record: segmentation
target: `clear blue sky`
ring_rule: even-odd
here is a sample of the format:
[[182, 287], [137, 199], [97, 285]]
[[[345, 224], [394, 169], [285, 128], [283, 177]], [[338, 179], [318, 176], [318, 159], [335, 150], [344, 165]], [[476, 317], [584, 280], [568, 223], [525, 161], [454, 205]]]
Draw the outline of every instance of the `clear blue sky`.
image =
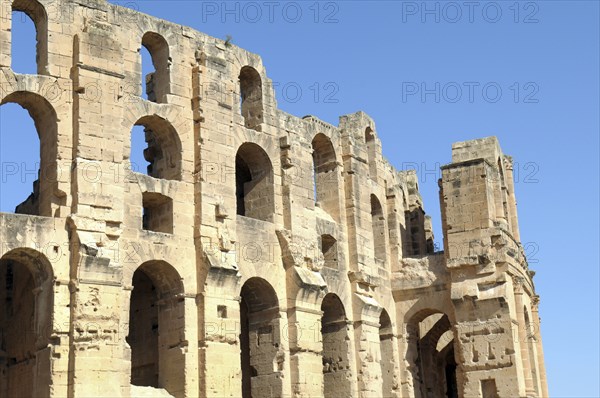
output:
[[[337, 125], [338, 116], [363, 110], [375, 119], [386, 157], [398, 168], [418, 168], [426, 210], [433, 217], [437, 244], [442, 245], [437, 182], [439, 166], [450, 161], [452, 142], [496, 134], [504, 151], [514, 157], [518, 178], [516, 186], [521, 233], [535, 276], [536, 289], [541, 296], [542, 331], [551, 396], [556, 397], [599, 397], [599, 130], [599, 7], [597, 1], [475, 2], [471, 9], [463, 2], [449, 3], [423, 2], [368, 1], [316, 2], [273, 2], [271, 7], [265, 2], [164, 1], [116, 2], [183, 25], [187, 25], [222, 39], [231, 34], [233, 43], [262, 56], [269, 78], [278, 83], [276, 93], [280, 108], [299, 117], [310, 113]], [[34, 147], [24, 146], [25, 138], [34, 141], [35, 134], [17, 107], [1, 106], [1, 162], [34, 162]], [[4, 171], [0, 207], [7, 212], [31, 191], [32, 175], [23, 183]], [[15, 67], [24, 71], [32, 61], [23, 50], [29, 46], [33, 36], [26, 37], [17, 45]], [[26, 31], [27, 23], [15, 24], [15, 32]]]

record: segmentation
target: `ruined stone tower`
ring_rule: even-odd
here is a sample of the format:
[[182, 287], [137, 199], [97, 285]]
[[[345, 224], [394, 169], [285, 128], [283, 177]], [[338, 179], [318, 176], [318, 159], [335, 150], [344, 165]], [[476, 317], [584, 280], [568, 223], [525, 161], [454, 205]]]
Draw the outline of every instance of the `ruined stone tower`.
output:
[[[494, 137], [455, 144], [440, 181], [444, 252], [434, 252], [431, 222], [425, 214], [415, 173], [397, 171], [381, 156], [381, 145], [373, 119], [361, 112], [342, 116], [337, 127], [310, 116], [299, 118], [278, 110], [273, 89], [260, 57], [202, 33], [99, 0], [0, 0], [0, 103], [18, 103], [30, 113], [40, 136], [40, 175], [31, 195], [11, 214], [0, 214], [0, 397], [123, 397], [134, 396], [215, 397], [548, 397], [539, 327], [538, 301], [519, 235], [511, 162]], [[20, 75], [11, 70], [11, 10], [24, 11], [36, 25], [38, 75]], [[147, 170], [138, 173], [130, 168], [132, 126], [145, 126]], [[142, 77], [140, 46], [150, 51], [155, 72]]]

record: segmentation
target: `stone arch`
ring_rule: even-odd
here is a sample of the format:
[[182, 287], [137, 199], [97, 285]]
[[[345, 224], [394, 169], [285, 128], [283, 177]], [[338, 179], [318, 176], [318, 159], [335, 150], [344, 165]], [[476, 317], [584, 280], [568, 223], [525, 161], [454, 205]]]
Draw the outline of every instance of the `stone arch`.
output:
[[33, 187], [33, 193], [22, 203], [17, 207], [16, 212], [25, 214], [45, 216], [52, 216], [53, 208], [65, 204], [65, 195], [58, 195], [58, 167], [57, 160], [58, 120], [56, 112], [52, 105], [41, 95], [27, 91], [16, 91], [3, 98], [0, 104], [14, 103], [19, 105], [27, 111], [33, 121], [40, 140], [40, 168], [38, 178]]
[[27, 396], [50, 397], [51, 355], [50, 338], [52, 333], [53, 295], [54, 278], [51, 264], [43, 254], [32, 249], [20, 248], [4, 254], [0, 259], [0, 300], [4, 303], [0, 315], [0, 396]]
[[397, 382], [395, 378], [394, 341], [394, 332], [391, 319], [388, 313], [385, 309], [382, 309], [379, 320], [380, 359], [382, 379], [383, 397], [386, 398], [395, 396], [395, 391], [397, 388]]
[[261, 125], [263, 122], [264, 117], [263, 112], [263, 97], [262, 80], [260, 75], [252, 66], [245, 66], [241, 68], [239, 77], [240, 91], [240, 109], [241, 113], [244, 118], [246, 127], [257, 131], [261, 131]]
[[438, 296], [421, 299], [411, 306], [409, 310], [404, 313], [403, 320], [404, 324], [406, 324], [408, 328], [412, 327], [413, 325], [422, 321], [426, 318], [434, 314], [445, 314], [448, 318], [451, 324], [455, 324], [455, 321], [453, 309], [454, 308], [448, 294], [447, 290]]
[[446, 349], [441, 351], [437, 350], [440, 339], [447, 331], [453, 329], [449, 318], [445, 313], [432, 309], [423, 309], [412, 316], [407, 324], [407, 337], [409, 348], [407, 359], [414, 386], [414, 396], [418, 398], [435, 398], [439, 397], [458, 398], [456, 378], [456, 363], [454, 359], [454, 341]]
[[134, 125], [144, 127], [145, 140], [148, 146], [144, 151], [144, 158], [150, 163], [147, 168], [147, 174], [152, 177], [161, 179], [176, 180], [181, 180], [182, 176], [182, 146], [179, 135], [175, 129], [169, 121], [157, 115], [148, 115], [140, 118]]
[[129, 325], [129, 332], [126, 340], [131, 350], [131, 384], [135, 386], [146, 386], [165, 389], [172, 395], [176, 397], [184, 397], [185, 373], [185, 359], [182, 349], [186, 344], [184, 337], [185, 322], [184, 301], [184, 288], [182, 279], [174, 267], [164, 261], [152, 260], [144, 263], [135, 270], [132, 277], [132, 290], [130, 300]]
[[322, 356], [323, 364], [324, 390], [324, 397], [328, 398], [352, 396], [352, 374], [350, 358], [351, 353], [349, 339], [348, 323], [344, 306], [339, 297], [333, 293], [328, 293], [324, 298], [321, 305], [321, 310], [323, 313], [321, 323], [321, 333], [323, 344], [323, 352]]
[[281, 350], [281, 334], [279, 308], [279, 301], [273, 287], [264, 279], [257, 277], [252, 277], [245, 282], [241, 289], [240, 296], [240, 321], [241, 325], [240, 342], [240, 354], [242, 377], [242, 398], [257, 397], [280, 397], [283, 392], [283, 382], [282, 377], [285, 357]]
[[170, 69], [171, 61], [169, 45], [165, 38], [161, 35], [155, 32], [147, 32], [142, 36], [141, 45], [147, 49], [150, 54], [155, 71], [146, 76], [142, 76], [142, 85], [145, 86], [147, 96], [149, 101], [159, 103], [167, 103], [167, 95], [170, 94]]
[[275, 204], [273, 167], [268, 155], [259, 145], [247, 142], [241, 145], [237, 151], [235, 163], [236, 171], [236, 192], [237, 214], [240, 215], [265, 221], [272, 221], [275, 208]]
[[326, 135], [319, 133], [312, 140], [313, 175], [314, 181], [314, 197], [316, 204], [328, 213], [333, 218], [338, 221], [340, 220], [340, 209], [338, 164], [335, 149], [331, 141]]
[[[43, 5], [36, 0], [14, 0], [12, 3], [12, 12], [17, 11], [22, 12], [25, 14], [32, 20], [36, 30], [36, 52], [37, 74], [44, 75], [48, 75], [48, 18], [47, 13]], [[11, 41], [14, 40], [11, 36]]]
[[384, 212], [381, 203], [375, 194], [371, 194], [370, 198], [371, 210], [371, 224], [374, 248], [374, 257], [376, 262], [385, 263], [387, 258], [386, 239], [386, 224]]

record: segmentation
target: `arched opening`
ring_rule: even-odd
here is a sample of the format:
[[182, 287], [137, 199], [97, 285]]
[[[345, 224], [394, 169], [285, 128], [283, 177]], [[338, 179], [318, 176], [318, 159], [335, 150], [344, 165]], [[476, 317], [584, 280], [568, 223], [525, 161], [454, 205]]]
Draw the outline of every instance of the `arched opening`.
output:
[[184, 393], [184, 373], [185, 368], [184, 357], [182, 348], [186, 345], [184, 334], [184, 304], [182, 279], [174, 268], [163, 261], [151, 261], [143, 264], [134, 272], [132, 280], [133, 289], [131, 293], [129, 319], [129, 333], [126, 340], [131, 350], [131, 386], [153, 387], [165, 389], [172, 395], [176, 397], [182, 397]]
[[[34, 214], [38, 213], [37, 209], [25, 209], [24, 206], [18, 207], [25, 198], [32, 197], [28, 202], [33, 202], [33, 195], [39, 198], [39, 182], [40, 152], [30, 148], [40, 148], [39, 138], [33, 121], [27, 112], [17, 104], [7, 104], [0, 107], [0, 155], [2, 171], [0, 206], [0, 212], [10, 212]], [[19, 134], [10, 134], [17, 131]]]
[[376, 153], [377, 149], [375, 138], [375, 134], [371, 127], [367, 127], [365, 130], [365, 137], [364, 137], [366, 145], [367, 153], [367, 159], [369, 170], [369, 174], [372, 179], [376, 179], [377, 175]]
[[446, 397], [458, 398], [458, 388], [456, 376], [456, 371], [457, 365], [455, 361], [455, 356], [453, 346], [448, 350], [446, 355], [442, 354], [441, 356], [445, 363], [446, 392]]
[[240, 353], [242, 376], [242, 398], [259, 397], [279, 397], [282, 393], [282, 374], [285, 358], [281, 350], [279, 303], [276, 293], [269, 283], [260, 278], [254, 277], [245, 282], [241, 290], [240, 313], [241, 332], [240, 337]]
[[371, 209], [371, 219], [372, 233], [374, 248], [374, 252], [375, 262], [382, 266], [384, 265], [387, 257], [386, 248], [385, 218], [384, 215], [380, 200], [372, 193], [370, 197]]
[[151, 170], [151, 163], [145, 158], [148, 146], [146, 139], [145, 127], [141, 125], [133, 125], [131, 132], [131, 143], [130, 148], [129, 169], [133, 172], [138, 172], [144, 174], [149, 175], [149, 170]]
[[456, 375], [456, 363], [454, 359], [454, 336], [452, 329], [448, 316], [438, 312], [421, 312], [413, 318], [407, 326], [409, 336], [407, 341], [414, 347], [409, 347], [409, 352], [415, 353], [408, 356], [409, 364], [409, 369], [411, 373], [415, 390], [415, 397], [422, 398], [436, 397], [458, 398]]
[[146, 32], [142, 38], [142, 46], [140, 49], [142, 64], [142, 84], [144, 96], [147, 100], [158, 103], [167, 103], [167, 94], [170, 94], [170, 69], [171, 59], [169, 55], [169, 47], [167, 41], [159, 34], [152, 32]]
[[323, 345], [323, 352], [322, 356], [323, 364], [324, 390], [324, 397], [328, 398], [341, 397], [348, 397], [352, 396], [351, 383], [352, 377], [352, 373], [350, 365], [350, 355], [348, 329], [348, 324], [343, 304], [337, 295], [330, 293], [324, 297], [321, 307], [323, 313], [321, 323], [321, 330]]
[[436, 349], [438, 353], [438, 360], [439, 368], [443, 369], [445, 382], [442, 387], [445, 387], [445, 396], [453, 398], [458, 396], [458, 389], [456, 373], [457, 369], [457, 365], [455, 360], [454, 343], [454, 332], [450, 329], [441, 335], [438, 341]]
[[157, 102], [154, 94], [153, 81], [156, 70], [153, 64], [152, 60], [152, 56], [146, 46], [142, 45], [139, 50], [141, 62], [141, 94], [142, 98], [152, 102]]
[[270, 159], [264, 150], [258, 145], [251, 143], [245, 143], [240, 146], [236, 155], [236, 190], [237, 214], [247, 217], [265, 221], [272, 221], [275, 207], [274, 200], [273, 168]]
[[[11, 38], [11, 69], [17, 73], [36, 74], [48, 74], [48, 28], [47, 15], [43, 6], [35, 0], [13, 0], [12, 5]], [[31, 48], [35, 42], [35, 51], [23, 51], [24, 48]], [[15, 51], [18, 47], [19, 51]]]
[[428, 253], [428, 245], [432, 250], [433, 243], [431, 239], [428, 239], [425, 231], [426, 227], [426, 218], [424, 210], [420, 207], [416, 207], [411, 210], [405, 210], [405, 221], [406, 229], [405, 238], [403, 242], [405, 253], [410, 256], [420, 256]]
[[323, 134], [317, 134], [312, 141], [313, 157], [314, 195], [315, 203], [336, 220], [339, 220], [339, 198], [338, 175], [337, 173], [338, 167], [335, 151], [330, 139]]
[[[1, 183], [2, 193], [1, 210], [15, 213], [46, 216], [52, 216], [53, 207], [65, 204], [65, 196], [58, 196], [56, 187], [57, 183], [57, 117], [53, 108], [47, 100], [38, 94], [20, 91], [9, 94], [0, 104], [0, 112], [10, 117], [1, 117], [1, 141], [2, 171], [3, 177]], [[38, 147], [38, 151], [30, 149]], [[27, 111], [28, 115], [23, 110]]]
[[15, 73], [32, 74], [37, 74], [36, 45], [36, 28], [32, 19], [25, 13], [21, 11], [15, 11], [13, 6], [12, 16], [11, 33], [11, 68]]
[[240, 89], [240, 105], [241, 113], [244, 118], [246, 127], [257, 131], [261, 131], [261, 125], [263, 122], [263, 110], [262, 81], [259, 73], [253, 68], [249, 66], [244, 66], [241, 70], [239, 75]]
[[16, 249], [4, 255], [0, 260], [0, 300], [3, 304], [0, 314], [0, 396], [7, 397], [50, 397], [51, 358], [51, 348], [48, 343], [52, 332], [53, 294], [53, 276], [51, 266], [47, 258], [40, 253], [30, 249]]
[[131, 133], [130, 162], [132, 171], [144, 173], [144, 166], [147, 175], [155, 178], [173, 180], [181, 180], [182, 147], [178, 134], [170, 122], [156, 115], [142, 117], [136, 122]]
[[380, 355], [380, 360], [383, 388], [382, 390], [384, 398], [394, 397], [394, 391], [397, 390], [397, 381], [395, 380], [394, 367], [394, 334], [391, 320], [386, 310], [385, 309], [381, 311], [379, 323]]

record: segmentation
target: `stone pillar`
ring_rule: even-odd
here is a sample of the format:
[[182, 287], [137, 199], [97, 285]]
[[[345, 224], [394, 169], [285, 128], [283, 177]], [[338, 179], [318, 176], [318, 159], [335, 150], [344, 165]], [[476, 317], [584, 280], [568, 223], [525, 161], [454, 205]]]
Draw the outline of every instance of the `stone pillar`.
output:
[[289, 325], [288, 317], [285, 309], [280, 309], [279, 329], [275, 331], [275, 338], [279, 338], [280, 346], [277, 355], [277, 363], [278, 369], [281, 373], [280, 377], [282, 378], [282, 397], [292, 397], [291, 374], [290, 343], [289, 339], [287, 336]]
[[314, 209], [315, 205], [313, 194], [315, 187], [313, 187], [313, 178], [310, 178], [313, 172], [312, 155], [301, 144], [297, 142], [297, 137], [291, 136], [285, 136], [280, 139], [281, 160], [282, 168], [281, 174], [282, 176], [282, 195], [284, 219], [284, 225], [287, 230], [299, 231], [303, 228], [308, 228], [306, 215], [306, 209]]
[[[80, 282], [77, 286], [71, 302], [72, 311], [71, 340], [71, 396], [118, 397], [122, 396], [122, 386], [128, 386], [130, 377], [129, 364], [124, 355], [125, 337], [127, 331], [118, 335], [120, 315], [120, 306], [122, 289], [119, 284]], [[113, 382], [107, 383], [107, 379]]]
[[355, 324], [355, 334], [358, 341], [358, 353], [359, 363], [358, 380], [359, 396], [362, 398], [380, 398], [382, 395], [382, 389], [381, 368], [379, 362], [379, 341], [378, 324], [373, 320], [362, 320]]
[[[50, 392], [50, 397], [56, 398], [68, 396], [69, 374], [69, 353], [70, 349], [69, 340], [70, 316], [69, 306], [70, 300], [69, 283], [65, 279], [54, 282], [54, 312], [51, 338], [52, 342], [52, 350], [50, 362], [52, 372], [52, 376]], [[68, 269], [66, 263], [64, 268]]]
[[356, 347], [358, 386], [358, 396], [362, 398], [381, 398], [383, 385], [380, 362], [379, 316], [381, 309], [377, 301], [370, 297], [355, 293], [354, 292], [353, 297], [355, 318], [354, 323], [354, 334], [356, 341]]
[[517, 281], [514, 285], [515, 307], [517, 316], [518, 328], [518, 346], [520, 350], [525, 383], [525, 389], [528, 396], [535, 395], [534, 382], [532, 378], [532, 365], [530, 361], [529, 348], [528, 349], [529, 340], [527, 326], [525, 320], [523, 295], [524, 293], [520, 283]]
[[200, 396], [198, 375], [199, 357], [199, 352], [198, 345], [199, 339], [197, 326], [198, 324], [198, 311], [196, 301], [196, 297], [192, 295], [186, 295], [184, 299], [184, 309], [185, 329], [183, 338], [187, 345], [181, 348], [184, 350], [184, 362], [185, 372], [184, 383], [185, 397], [191, 397]]
[[539, 313], [539, 296], [534, 296], [532, 300], [532, 308], [531, 306], [532, 314], [532, 325], [534, 329], [535, 335], [534, 334], [537, 354], [538, 368], [538, 376], [541, 388], [541, 397], [547, 398], [549, 396], [546, 372], [544, 359], [542, 342], [541, 335], [541, 327]]
[[[310, 254], [298, 249], [310, 247], [310, 242], [291, 235], [284, 231], [278, 231], [278, 237], [282, 253], [282, 259], [286, 269], [286, 289], [288, 300], [288, 322], [282, 334], [282, 343], [286, 343], [289, 347], [289, 364], [291, 379], [291, 389], [293, 396], [322, 396], [324, 391], [323, 374], [323, 342], [321, 338], [321, 319], [323, 314], [320, 305], [326, 290], [326, 284], [321, 274], [314, 269], [307, 268], [306, 260], [308, 255], [314, 255], [315, 249], [309, 250]], [[323, 262], [315, 257], [310, 257], [309, 263], [316, 267]]]
[[[381, 365], [383, 382], [382, 398], [399, 398], [401, 393], [400, 388], [400, 383], [401, 379], [399, 375], [399, 371], [398, 340], [395, 334], [385, 337], [382, 341], [380, 333], [380, 357], [382, 361], [382, 367]], [[383, 361], [387, 358], [387, 368], [383, 365]], [[383, 374], [384, 370], [388, 372], [387, 374]]]
[[[120, 170], [123, 159], [123, 137], [121, 123], [123, 115], [121, 105], [108, 93], [114, 93], [116, 88], [123, 84], [123, 48], [117, 41], [118, 35], [115, 27], [90, 16], [85, 29], [75, 40], [72, 71], [74, 96], [73, 109], [73, 126], [74, 166], [72, 170], [73, 214], [69, 221], [72, 251], [71, 268], [71, 367], [70, 371], [71, 395], [78, 396], [116, 397], [127, 391], [130, 375], [129, 359], [125, 350], [127, 329], [117, 335], [120, 322], [129, 323], [120, 317], [128, 312], [122, 306], [128, 306], [128, 300], [123, 300], [123, 266], [117, 257], [107, 257], [102, 252], [103, 247], [118, 246], [119, 233], [113, 232], [122, 228], [123, 221], [124, 185], [110, 171]], [[84, 99], [85, 89], [95, 87], [103, 95], [94, 101]], [[112, 118], [114, 123], [105, 123], [103, 117]], [[94, 13], [101, 14], [104, 10], [89, 10]]]
[[395, 186], [395, 187], [388, 189], [387, 196], [388, 211], [387, 214], [389, 237], [389, 252], [388, 263], [389, 261], [388, 270], [390, 272], [397, 272], [400, 268], [400, 260], [403, 256], [402, 243], [402, 226], [406, 221], [400, 217], [404, 212], [403, 206], [399, 198], [402, 194], [399, 186]]
[[419, 357], [418, 346], [418, 332], [415, 330], [411, 330], [409, 325], [404, 324], [404, 328], [398, 342], [399, 351], [401, 360], [400, 367], [400, 379], [401, 381], [400, 396], [404, 398], [421, 398], [419, 389], [415, 394], [415, 385], [421, 385], [420, 370], [416, 365]]
[[517, 206], [516, 198], [514, 190], [514, 183], [513, 162], [511, 156], [504, 155], [505, 177], [506, 186], [507, 190], [508, 202], [508, 206], [511, 219], [510, 220], [510, 225], [512, 234], [516, 241], [520, 241], [520, 234], [518, 221]]
[[[528, 312], [524, 314], [525, 320], [524, 326], [525, 328], [526, 340], [525, 342], [528, 355], [529, 367], [531, 382], [533, 388], [532, 393], [533, 396], [538, 397], [542, 394], [542, 389], [540, 373], [538, 361], [537, 342], [537, 337], [539, 336], [539, 332], [535, 328], [535, 323], [531, 311], [526, 308], [523, 310]], [[529, 301], [530, 307], [531, 309], [531, 301]]]
[[297, 307], [289, 310], [290, 314], [288, 321], [287, 333], [281, 337], [288, 339], [290, 352], [290, 367], [292, 390], [293, 396], [300, 397], [313, 397], [323, 396], [323, 364], [322, 357], [323, 343], [320, 337], [321, 311], [317, 311], [311, 308], [301, 308]]
[[204, 293], [199, 299], [198, 308], [205, 316], [199, 316], [198, 338], [199, 342], [199, 373], [200, 395], [208, 398], [235, 397], [241, 397], [242, 385], [241, 362], [239, 341], [241, 329], [240, 322], [240, 305], [239, 298], [233, 297], [223, 297], [224, 291], [214, 291]]
[[[374, 260], [374, 247], [371, 211], [371, 194], [378, 193], [371, 191], [375, 185], [371, 179], [368, 161], [367, 145], [365, 141], [366, 129], [375, 124], [366, 114], [360, 113], [340, 117], [340, 127], [342, 131], [342, 154], [344, 161], [344, 181], [345, 193], [346, 223], [348, 227], [348, 255], [351, 272], [364, 272], [370, 275], [378, 275], [378, 268]], [[379, 197], [385, 216], [385, 198]]]

